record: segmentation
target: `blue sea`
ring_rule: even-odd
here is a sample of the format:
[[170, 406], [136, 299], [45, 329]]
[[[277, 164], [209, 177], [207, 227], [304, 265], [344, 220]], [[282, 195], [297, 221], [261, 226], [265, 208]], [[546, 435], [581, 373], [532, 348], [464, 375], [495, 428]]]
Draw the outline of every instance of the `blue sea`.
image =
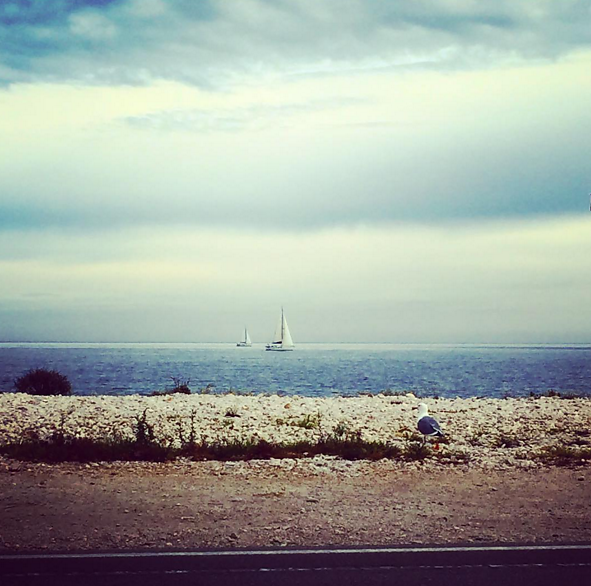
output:
[[591, 345], [427, 345], [405, 344], [299, 344], [294, 352], [265, 352], [263, 345], [239, 349], [233, 344], [73, 343], [0, 343], [0, 391], [12, 391], [15, 378], [34, 368], [55, 369], [69, 377], [75, 395], [108, 395], [145, 394], [174, 387], [173, 378], [188, 381], [193, 393], [211, 384], [214, 392], [235, 391], [310, 396], [356, 395], [361, 392], [411, 391], [420, 396], [463, 397], [477, 396], [488, 397], [522, 396], [550, 391], [591, 395]]

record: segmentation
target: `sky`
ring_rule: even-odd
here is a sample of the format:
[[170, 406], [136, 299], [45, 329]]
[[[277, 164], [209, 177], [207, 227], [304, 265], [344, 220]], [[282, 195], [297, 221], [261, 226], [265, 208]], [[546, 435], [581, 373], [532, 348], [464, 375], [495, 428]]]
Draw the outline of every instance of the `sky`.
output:
[[254, 343], [270, 342], [282, 305], [295, 342], [492, 343], [591, 343], [591, 107], [591, 0], [65, 0], [0, 0], [0, 341], [237, 342], [247, 325]]

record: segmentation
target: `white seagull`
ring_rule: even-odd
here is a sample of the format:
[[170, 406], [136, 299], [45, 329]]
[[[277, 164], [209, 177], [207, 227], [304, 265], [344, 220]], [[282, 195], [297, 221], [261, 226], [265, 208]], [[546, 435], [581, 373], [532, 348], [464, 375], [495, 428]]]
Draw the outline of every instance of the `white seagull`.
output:
[[428, 415], [428, 409], [426, 403], [420, 403], [418, 406], [418, 415], [417, 426], [419, 430], [425, 437], [425, 442], [427, 437], [443, 437], [444, 435], [440, 428], [440, 426], [436, 419]]

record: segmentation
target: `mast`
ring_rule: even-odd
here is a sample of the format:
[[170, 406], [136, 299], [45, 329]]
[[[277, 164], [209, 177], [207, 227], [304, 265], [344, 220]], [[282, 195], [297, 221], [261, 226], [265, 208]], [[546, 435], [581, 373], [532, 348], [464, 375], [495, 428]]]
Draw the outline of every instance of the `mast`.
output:
[[283, 346], [284, 339], [285, 321], [284, 314], [284, 310], [282, 306], [281, 321], [281, 339], [280, 339]]
[[282, 318], [283, 326], [282, 347], [285, 349], [293, 349], [294, 345], [285, 316], [283, 314]]

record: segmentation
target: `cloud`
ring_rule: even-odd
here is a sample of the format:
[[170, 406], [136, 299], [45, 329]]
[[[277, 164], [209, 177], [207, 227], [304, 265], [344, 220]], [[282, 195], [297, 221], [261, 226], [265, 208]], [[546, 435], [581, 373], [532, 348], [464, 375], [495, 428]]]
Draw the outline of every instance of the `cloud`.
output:
[[279, 231], [263, 234], [252, 231], [146, 228], [111, 234], [67, 233], [49, 229], [42, 233], [0, 234], [0, 308], [4, 335], [17, 339], [57, 340], [231, 341], [238, 337], [245, 320], [256, 342], [268, 341], [281, 303], [285, 305], [296, 343], [307, 341], [419, 342], [587, 342], [591, 320], [588, 292], [591, 285], [591, 256], [584, 253], [591, 245], [587, 219], [565, 218], [544, 221], [476, 223], [451, 227], [385, 225], [380, 227], [340, 228], [296, 235]]
[[202, 132], [220, 131], [229, 132], [251, 130], [262, 130], [288, 124], [290, 119], [302, 113], [315, 113], [334, 110], [340, 108], [355, 106], [365, 102], [360, 99], [334, 98], [336, 99], [317, 99], [302, 103], [260, 104], [246, 107], [218, 108], [214, 111], [205, 109], [167, 110], [147, 113], [141, 116], [130, 116], [122, 120], [133, 127], [169, 131]]
[[453, 75], [428, 72], [407, 76], [367, 76], [362, 84], [354, 84], [349, 76], [327, 80], [316, 79], [256, 86], [239, 91], [213, 94], [180, 84], [121, 88], [50, 86], [18, 86], [0, 95], [5, 116], [0, 122], [0, 230], [51, 226], [92, 229], [146, 225], [219, 226], [252, 229], [316, 230], [327, 226], [398, 222], [454, 223], [478, 219], [587, 214], [591, 164], [586, 149], [591, 123], [588, 104], [591, 99], [590, 56], [560, 64], [485, 72], [458, 72]]
[[102, 84], [143, 84], [160, 78], [211, 88], [227, 87], [255, 76], [287, 76], [328, 75], [345, 71], [373, 71], [395, 67], [453, 69], [489, 67], [504, 63], [557, 58], [591, 45], [589, 1], [563, 3], [519, 1], [417, 0], [413, 2], [348, 0], [326, 0], [315, 2], [300, 0], [237, 0], [229, 3], [222, 0], [118, 1], [61, 0], [54, 2], [15, 0], [0, 6], [0, 79], [6, 84], [22, 81], [73, 81]]
[[13, 0], [0, 3], [0, 236], [0, 320], [10, 338], [188, 340], [234, 339], [247, 314], [261, 325], [282, 301], [290, 310], [297, 339], [392, 341], [393, 326], [399, 341], [584, 341], [589, 333], [588, 291], [589, 287], [588, 226], [591, 114], [590, 2], [439, 0], [435, 1], [309, 0]]
[[86, 40], [98, 42], [107, 42], [115, 38], [118, 33], [117, 27], [111, 21], [100, 14], [96, 13], [77, 13], [70, 16], [69, 21], [69, 28], [71, 33]]
[[0, 230], [53, 226], [91, 230], [146, 225], [216, 226], [264, 229], [317, 230], [328, 226], [404, 222], [447, 223], [502, 218], [586, 214], [591, 168], [587, 146], [591, 125], [590, 52], [570, 54], [586, 46], [589, 32], [581, 23], [589, 8], [585, 2], [555, 3], [442, 1], [436, 2], [289, 1], [237, 0], [232, 2], [150, 1], [85, 2], [60, 0], [49, 9], [46, 2], [9, 2], [0, 7], [1, 34], [0, 75], [13, 84], [0, 92]]

